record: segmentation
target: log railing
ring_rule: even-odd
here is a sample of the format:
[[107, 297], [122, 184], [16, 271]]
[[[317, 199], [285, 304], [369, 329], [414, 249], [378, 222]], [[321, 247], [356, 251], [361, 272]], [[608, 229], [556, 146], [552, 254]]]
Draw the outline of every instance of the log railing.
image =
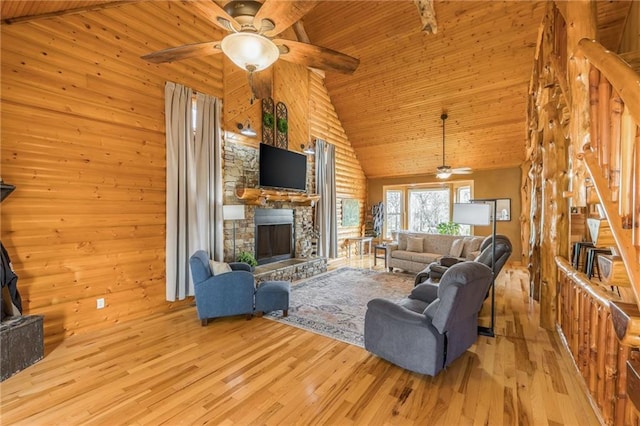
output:
[[584, 273], [576, 271], [567, 260], [557, 256], [559, 295], [557, 318], [558, 330], [567, 348], [573, 357], [578, 370], [590, 395], [592, 404], [597, 411], [603, 423], [607, 425], [640, 425], [640, 414], [628, 400], [627, 389], [627, 361], [640, 362], [640, 352], [620, 343], [613, 326], [610, 305], [611, 295], [606, 293], [599, 287], [592, 284]]
[[624, 265], [637, 303], [640, 307], [640, 142], [640, 132], [637, 123], [640, 123], [640, 76], [616, 54], [607, 50], [595, 40], [583, 39], [579, 43], [580, 50], [590, 62], [592, 68], [589, 74], [590, 102], [590, 130], [591, 138], [583, 146], [585, 165], [599, 199], [617, 246], [616, 251]]

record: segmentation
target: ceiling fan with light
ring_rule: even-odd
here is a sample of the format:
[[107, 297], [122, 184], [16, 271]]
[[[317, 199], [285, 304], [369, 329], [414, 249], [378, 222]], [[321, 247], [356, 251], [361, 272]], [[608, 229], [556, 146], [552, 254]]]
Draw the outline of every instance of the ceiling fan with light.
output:
[[285, 1], [265, 0], [265, 2], [232, 0], [222, 8], [212, 1], [191, 3], [211, 22], [229, 32], [222, 40], [189, 44], [157, 51], [140, 57], [152, 63], [162, 63], [215, 54], [222, 52], [237, 66], [251, 73], [262, 71], [279, 59], [323, 70], [349, 74], [353, 73], [359, 65], [358, 59], [330, 49], [306, 43], [275, 37], [295, 23], [314, 7], [318, 2], [299, 0]]
[[471, 174], [472, 172], [471, 168], [467, 167], [456, 168], [452, 168], [445, 164], [445, 122], [448, 117], [447, 113], [442, 113], [441, 117], [442, 123], [442, 129], [443, 135], [442, 139], [443, 157], [443, 164], [437, 168], [436, 177], [440, 179], [445, 179], [449, 178], [453, 174]]

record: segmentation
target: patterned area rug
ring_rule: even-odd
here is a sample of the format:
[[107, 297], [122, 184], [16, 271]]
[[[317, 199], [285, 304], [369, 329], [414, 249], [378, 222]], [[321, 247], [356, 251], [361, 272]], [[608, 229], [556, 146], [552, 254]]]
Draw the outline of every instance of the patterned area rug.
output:
[[283, 318], [280, 311], [268, 314], [264, 317], [275, 320], [358, 346], [364, 347], [364, 318], [368, 301], [374, 298], [383, 298], [398, 302], [408, 295], [413, 287], [414, 275], [401, 273], [379, 272], [345, 267], [306, 280], [291, 286], [289, 317]]

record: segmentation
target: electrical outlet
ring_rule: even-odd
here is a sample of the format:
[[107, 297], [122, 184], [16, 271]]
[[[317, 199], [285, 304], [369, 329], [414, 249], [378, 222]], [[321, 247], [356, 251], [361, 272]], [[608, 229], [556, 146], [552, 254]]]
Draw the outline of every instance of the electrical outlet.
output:
[[103, 298], [100, 298], [96, 299], [96, 305], [97, 309], [103, 309], [105, 306], [105, 299]]

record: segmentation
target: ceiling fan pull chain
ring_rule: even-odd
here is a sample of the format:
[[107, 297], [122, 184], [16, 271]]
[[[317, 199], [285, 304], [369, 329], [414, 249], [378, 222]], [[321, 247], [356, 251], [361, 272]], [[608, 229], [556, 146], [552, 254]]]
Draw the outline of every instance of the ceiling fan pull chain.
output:
[[250, 101], [250, 105], [254, 105], [253, 104], [256, 98], [255, 96], [255, 92], [253, 82], [253, 73], [251, 70], [248, 74], [248, 77], [251, 94]]

